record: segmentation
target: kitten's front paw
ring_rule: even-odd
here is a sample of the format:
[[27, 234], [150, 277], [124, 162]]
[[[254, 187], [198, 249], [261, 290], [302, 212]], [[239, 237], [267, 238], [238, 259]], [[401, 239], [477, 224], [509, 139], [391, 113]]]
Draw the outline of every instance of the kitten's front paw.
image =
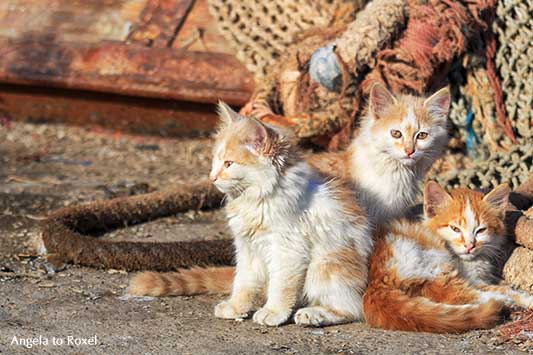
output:
[[226, 319], [230, 319], [247, 318], [248, 314], [244, 312], [238, 312], [236, 308], [231, 301], [223, 301], [215, 306], [215, 317], [220, 318]]
[[326, 317], [323, 312], [322, 312], [316, 308], [312, 307], [304, 308], [297, 311], [294, 317], [295, 324], [303, 326], [311, 326], [318, 327], [322, 326], [326, 324]]
[[291, 314], [291, 310], [282, 310], [278, 311], [263, 307], [256, 312], [253, 317], [253, 321], [257, 323], [262, 325], [273, 326], [278, 326], [286, 322], [289, 318]]

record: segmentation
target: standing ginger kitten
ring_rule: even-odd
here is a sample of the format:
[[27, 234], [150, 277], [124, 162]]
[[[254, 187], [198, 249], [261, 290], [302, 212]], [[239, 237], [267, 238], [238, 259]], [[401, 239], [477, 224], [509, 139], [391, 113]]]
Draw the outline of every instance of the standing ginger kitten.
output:
[[447, 143], [447, 134], [446, 125], [450, 102], [450, 93], [448, 88], [441, 89], [427, 99], [408, 95], [393, 96], [383, 85], [377, 83], [370, 89], [368, 113], [363, 116], [360, 129], [348, 150], [344, 152], [319, 154], [310, 158], [310, 163], [321, 171], [351, 180], [355, 187], [360, 202], [367, 210], [374, 224], [381, 224], [404, 215], [408, 209], [417, 202], [425, 175], [433, 163], [439, 158]]
[[533, 297], [505, 286], [489, 285], [496, 277], [492, 268], [488, 267], [495, 250], [500, 249], [505, 241], [504, 215], [509, 193], [508, 185], [500, 185], [486, 195], [466, 189], [458, 189], [449, 194], [436, 183], [431, 182], [426, 185], [424, 196], [425, 223], [395, 222], [377, 241], [370, 263], [369, 286], [364, 297], [365, 318], [371, 326], [393, 330], [437, 332], [461, 332], [473, 329], [490, 328], [500, 319], [502, 306], [518, 306], [526, 308], [533, 306]]
[[[371, 229], [364, 211], [358, 206], [352, 190], [340, 180], [328, 179], [300, 159], [297, 149], [284, 134], [256, 120], [240, 116], [224, 104], [219, 104], [219, 112], [224, 124], [217, 136], [210, 178], [218, 189], [227, 195], [226, 215], [233, 234], [236, 251], [236, 269], [230, 298], [215, 307], [215, 316], [232, 319], [246, 317], [259, 306], [253, 317], [255, 323], [276, 326], [287, 322], [294, 311], [304, 304], [294, 315], [295, 323], [303, 325], [318, 326], [342, 323], [362, 318], [362, 295], [366, 286], [368, 262], [372, 247]], [[146, 295], [189, 294], [209, 290], [224, 291], [233, 276], [229, 268], [195, 269], [170, 274], [142, 273], [131, 280], [129, 294]]]

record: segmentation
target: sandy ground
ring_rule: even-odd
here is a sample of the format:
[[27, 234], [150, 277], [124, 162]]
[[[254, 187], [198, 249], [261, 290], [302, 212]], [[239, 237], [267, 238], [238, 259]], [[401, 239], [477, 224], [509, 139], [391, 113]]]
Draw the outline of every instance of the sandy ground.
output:
[[[0, 354], [48, 353], [53, 354], [242, 354], [309, 353], [338, 354], [503, 354], [518, 353], [527, 349], [512, 343], [500, 343], [496, 331], [478, 331], [460, 335], [438, 335], [374, 330], [361, 323], [319, 329], [301, 328], [291, 324], [277, 328], [261, 327], [248, 320], [241, 322], [219, 320], [213, 317], [212, 308], [223, 296], [176, 297], [147, 300], [126, 300], [121, 297], [131, 275], [119, 270], [98, 270], [74, 266], [57, 271], [28, 249], [29, 240], [38, 233], [39, 220], [49, 211], [63, 206], [99, 199], [163, 189], [178, 182], [190, 182], [205, 177], [209, 167], [211, 141], [205, 138], [178, 140], [114, 135], [70, 127], [13, 123], [10, 128], [0, 127]], [[192, 212], [113, 233], [109, 238], [117, 238], [130, 234], [140, 237], [157, 235], [163, 238], [179, 238], [181, 234], [196, 235], [219, 233], [221, 237], [227, 237], [223, 216], [218, 212], [196, 213]], [[30, 349], [21, 344], [31, 338], [37, 343]]]

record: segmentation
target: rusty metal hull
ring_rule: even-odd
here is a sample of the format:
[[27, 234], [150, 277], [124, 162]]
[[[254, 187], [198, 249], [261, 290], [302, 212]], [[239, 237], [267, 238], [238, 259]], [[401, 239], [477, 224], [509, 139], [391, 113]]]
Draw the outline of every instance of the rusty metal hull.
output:
[[179, 101], [124, 96], [83, 91], [6, 85], [0, 85], [0, 116], [9, 115], [9, 119], [35, 123], [62, 123], [90, 127], [100, 127], [112, 130], [134, 133], [167, 136], [204, 136], [209, 134], [218, 121], [213, 105]]
[[0, 3], [0, 102], [0, 110], [15, 119], [28, 120], [35, 119], [80, 124], [97, 124], [105, 127], [147, 132], [163, 132], [170, 135], [194, 134], [212, 129], [216, 120], [212, 104], [222, 100], [237, 106], [245, 104], [254, 89], [253, 76], [231, 54], [212, 22], [205, 0], [52, 0], [44, 2], [39, 0], [6, 0]]
[[107, 43], [96, 46], [85, 44], [60, 44], [44, 39], [33, 39], [18, 43], [0, 40], [0, 46], [5, 54], [0, 61], [0, 79], [5, 83], [46, 86], [114, 93], [127, 95], [211, 103], [221, 99], [231, 104], [240, 105], [245, 103], [253, 90], [253, 80], [249, 72], [232, 56], [220, 53], [197, 52], [174, 50], [170, 48], [150, 48], [119, 43]]

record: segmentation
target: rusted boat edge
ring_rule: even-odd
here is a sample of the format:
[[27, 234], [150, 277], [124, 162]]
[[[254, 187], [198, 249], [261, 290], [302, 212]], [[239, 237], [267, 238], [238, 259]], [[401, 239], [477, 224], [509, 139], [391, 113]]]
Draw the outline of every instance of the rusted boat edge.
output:
[[86, 90], [119, 94], [123, 95], [208, 103], [213, 103], [220, 99], [234, 105], [244, 105], [253, 91], [254, 85], [252, 74], [233, 56], [222, 53], [187, 51], [170, 48], [158, 48], [115, 42], [103, 42], [95, 44], [88, 44], [57, 42], [48, 36], [47, 38], [34, 37], [21, 39], [16, 42], [0, 38], [0, 83]]
[[83, 91], [74, 89], [48, 88], [24, 85], [0, 84], [0, 119], [5, 116], [12, 120], [37, 124], [44, 123], [52, 124], [57, 123], [84, 127], [97, 130], [102, 129], [117, 133], [149, 135], [165, 137], [187, 137], [208, 136], [214, 129], [218, 121], [214, 104], [197, 103], [188, 101], [168, 100], [153, 98], [128, 96], [90, 91]]

